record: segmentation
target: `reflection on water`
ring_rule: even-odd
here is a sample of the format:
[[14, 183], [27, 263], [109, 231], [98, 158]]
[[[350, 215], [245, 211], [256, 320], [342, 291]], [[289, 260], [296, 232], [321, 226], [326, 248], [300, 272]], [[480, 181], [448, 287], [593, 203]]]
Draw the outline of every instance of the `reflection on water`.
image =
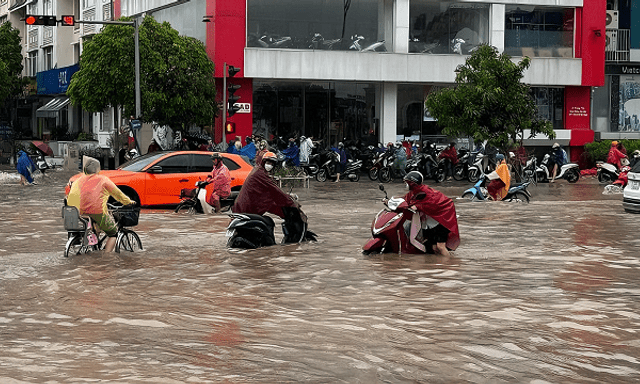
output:
[[[224, 232], [229, 219], [223, 216], [192, 216], [164, 211], [143, 211], [138, 230], [146, 250], [132, 255], [94, 253], [65, 259], [61, 254], [66, 235], [56, 217], [59, 207], [41, 206], [18, 213], [8, 205], [0, 203], [0, 214], [7, 218], [0, 228], [6, 236], [0, 245], [1, 308], [0, 313], [0, 382], [180, 382], [332, 382], [354, 383], [479, 382], [524, 382], [539, 383], [630, 382], [639, 380], [640, 288], [635, 234], [619, 228], [632, 228], [638, 216], [623, 215], [619, 200], [586, 201], [583, 197], [557, 201], [550, 195], [567, 196], [567, 187], [550, 186], [529, 205], [456, 201], [463, 244], [451, 259], [429, 255], [361, 255], [360, 248], [370, 235], [369, 226], [381, 203], [374, 183], [325, 183], [299, 193], [313, 230], [321, 235], [318, 243], [282, 246], [243, 252], [225, 249]], [[400, 184], [390, 184], [390, 192], [400, 193]], [[43, 222], [34, 230], [33, 222]]]

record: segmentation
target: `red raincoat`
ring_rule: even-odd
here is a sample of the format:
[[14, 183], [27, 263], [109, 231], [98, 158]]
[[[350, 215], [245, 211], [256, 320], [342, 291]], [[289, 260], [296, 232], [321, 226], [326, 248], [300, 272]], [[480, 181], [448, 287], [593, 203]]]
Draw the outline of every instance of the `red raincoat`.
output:
[[220, 162], [219, 166], [213, 168], [211, 174], [207, 177], [213, 182], [206, 187], [208, 199], [208, 203], [211, 204], [215, 201], [219, 200], [219, 198], [225, 198], [231, 195], [231, 191], [230, 186], [231, 178], [230, 173], [228, 169], [225, 165]]
[[[269, 175], [262, 165], [254, 167], [248, 176], [243, 185], [232, 209], [233, 213], [246, 213], [262, 215], [267, 212], [271, 213], [284, 219], [284, 213], [281, 207], [294, 207], [299, 208], [299, 204], [292, 199], [292, 197], [280, 189]], [[301, 217], [306, 221], [304, 214], [300, 211]]]
[[[405, 201], [411, 206], [415, 205], [419, 211], [433, 218], [450, 231], [446, 245], [450, 250], [454, 250], [458, 247], [460, 240], [455, 207], [453, 201], [442, 193], [431, 188], [425, 185], [421, 185], [417, 188], [412, 190], [404, 196]], [[424, 198], [418, 199], [416, 195], [425, 193]]]

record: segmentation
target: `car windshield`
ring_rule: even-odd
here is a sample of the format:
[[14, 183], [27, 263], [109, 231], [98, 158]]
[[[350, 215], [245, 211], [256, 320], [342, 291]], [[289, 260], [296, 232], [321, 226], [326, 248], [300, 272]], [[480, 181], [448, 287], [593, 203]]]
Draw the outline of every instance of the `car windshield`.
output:
[[148, 165], [159, 158], [165, 155], [168, 152], [152, 152], [154, 153], [147, 154], [133, 159], [123, 165], [118, 169], [122, 170], [136, 172], [140, 172]]

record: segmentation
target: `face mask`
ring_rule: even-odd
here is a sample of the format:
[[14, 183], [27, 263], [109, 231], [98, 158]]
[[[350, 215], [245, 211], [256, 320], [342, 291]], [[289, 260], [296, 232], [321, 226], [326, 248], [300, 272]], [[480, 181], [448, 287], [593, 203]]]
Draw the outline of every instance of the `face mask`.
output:
[[271, 164], [265, 164], [265, 170], [267, 171], [271, 171], [273, 169], [273, 165]]

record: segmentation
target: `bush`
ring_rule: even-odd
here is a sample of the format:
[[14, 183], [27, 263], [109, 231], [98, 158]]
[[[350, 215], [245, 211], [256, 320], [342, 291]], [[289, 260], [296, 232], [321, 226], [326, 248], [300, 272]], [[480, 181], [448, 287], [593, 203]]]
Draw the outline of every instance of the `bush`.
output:
[[[589, 143], [585, 144], [585, 153], [589, 161], [594, 163], [598, 161], [606, 161], [609, 150], [611, 146], [612, 140], [604, 140], [602, 141]], [[629, 154], [636, 150], [640, 150], [640, 140], [630, 140], [625, 139], [616, 141], [620, 142], [626, 149], [628, 154]]]

